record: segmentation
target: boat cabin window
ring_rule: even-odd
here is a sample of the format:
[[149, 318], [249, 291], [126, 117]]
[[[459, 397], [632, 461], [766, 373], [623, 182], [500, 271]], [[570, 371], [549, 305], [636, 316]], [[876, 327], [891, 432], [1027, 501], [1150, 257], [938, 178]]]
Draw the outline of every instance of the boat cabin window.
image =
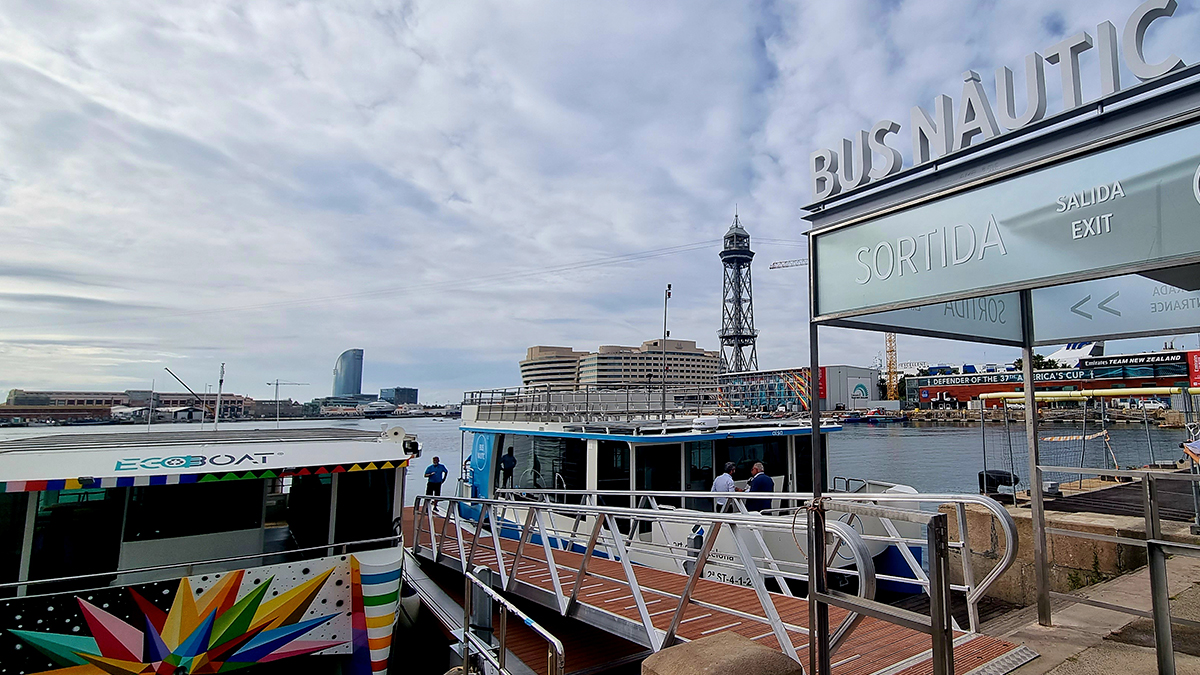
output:
[[[29, 577], [36, 579], [45, 579], [114, 571], [119, 567], [121, 525], [127, 488], [44, 491], [36, 493], [38, 501]], [[112, 578], [94, 578], [73, 582], [65, 582], [37, 586], [38, 592], [55, 592], [106, 584]]]
[[[597, 467], [597, 490], [630, 491], [630, 479], [631, 473], [629, 444], [624, 441], [612, 441], [600, 440], [598, 444]], [[600, 497], [600, 505], [623, 506], [629, 506], [629, 498], [610, 498]]]
[[[513, 474], [513, 488], [539, 489], [586, 490], [586, 440], [581, 439], [505, 434], [500, 437], [499, 451], [501, 456], [506, 455], [511, 447], [516, 462]], [[496, 485], [501, 485], [503, 478], [500, 473], [499, 462], [496, 462]], [[579, 498], [571, 498], [572, 502], [578, 502]]]
[[264, 493], [262, 480], [232, 480], [220, 482], [132, 487], [131, 491], [124, 540], [128, 542], [193, 536], [241, 530], [257, 529], [261, 526]]
[[[650, 444], [639, 446], [635, 455], [636, 469], [636, 490], [664, 492], [669, 491], [682, 491], [683, 485], [681, 472], [682, 466], [680, 454], [682, 449], [680, 444]], [[658, 498], [657, 503], [682, 506], [677, 498]]]
[[[630, 446], [628, 442], [599, 440], [598, 444], [597, 461], [597, 480], [596, 485], [598, 490], [629, 491], [631, 487], [630, 482], [631, 477]], [[631, 507], [633, 503], [633, 497], [612, 497], [598, 496], [598, 504], [602, 506]], [[630, 529], [630, 520], [625, 518], [616, 518], [617, 528], [623, 534], [628, 534]]]
[[[690, 442], [685, 444], [685, 450], [687, 463], [686, 490], [706, 492], [710, 491], [715, 478], [717, 469], [714, 462], [715, 441], [707, 441]], [[692, 509], [708, 511], [713, 510], [713, 500], [709, 498], [689, 498], [685, 507]]]
[[751, 469], [755, 462], [763, 462], [767, 474], [771, 476], [786, 476], [788, 472], [786, 456], [787, 438], [782, 436], [766, 436], [749, 438], [721, 439], [715, 441], [714, 467], [723, 467], [726, 462], [735, 462], [734, 481], [742, 481], [751, 479]]
[[[12, 582], [18, 579], [23, 535], [28, 495], [22, 491], [13, 493], [0, 493], [0, 541], [9, 542], [7, 546], [0, 548], [0, 582]], [[0, 590], [0, 598], [15, 595], [16, 588]]]

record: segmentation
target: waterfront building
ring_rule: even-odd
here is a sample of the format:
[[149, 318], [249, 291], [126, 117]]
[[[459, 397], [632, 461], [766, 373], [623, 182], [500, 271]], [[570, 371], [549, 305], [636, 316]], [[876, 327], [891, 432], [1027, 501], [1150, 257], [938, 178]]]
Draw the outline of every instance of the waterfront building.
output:
[[520, 362], [523, 383], [527, 386], [557, 385], [570, 388], [580, 384], [613, 387], [628, 387], [661, 385], [663, 381], [663, 360], [665, 351], [666, 367], [665, 375], [667, 384], [709, 386], [715, 385], [720, 365], [720, 352], [700, 349], [695, 341], [668, 339], [664, 347], [661, 339], [647, 340], [639, 346], [602, 345], [594, 352], [578, 352], [569, 347], [537, 346], [529, 348], [526, 359]]
[[[748, 371], [721, 374], [718, 379], [722, 400], [731, 407], [748, 412], [754, 411], [773, 412], [781, 407], [788, 411], [810, 410], [811, 402], [808, 367]], [[883, 406], [885, 402], [878, 400], [879, 369], [847, 365], [832, 365], [821, 368], [818, 396], [821, 410], [851, 410]]]
[[255, 418], [274, 418], [277, 414], [283, 418], [304, 417], [304, 406], [300, 402], [290, 399], [271, 400], [255, 400], [247, 411], [247, 416]]
[[579, 362], [588, 352], [575, 351], [572, 347], [550, 346], [533, 346], [528, 348], [526, 359], [519, 363], [523, 383], [527, 386], [534, 385], [554, 385], [575, 386], [579, 381]]
[[418, 404], [418, 392], [417, 388], [397, 387], [381, 389], [379, 396], [380, 400], [388, 402], [398, 406], [406, 404]]
[[[111, 417], [113, 408], [174, 408], [192, 406], [207, 409], [210, 418], [216, 406], [217, 392], [212, 392], [193, 394], [189, 392], [152, 392], [148, 390], [103, 391], [99, 392], [74, 390], [36, 391], [13, 389], [8, 394], [5, 405], [0, 406], [0, 418], [16, 417], [59, 420], [80, 419], [103, 419]], [[254, 402], [252, 398], [224, 391], [221, 395], [221, 418], [239, 418], [245, 416]]]
[[336, 397], [343, 396], [356, 396], [362, 393], [363, 349], [350, 349], [343, 352], [338, 358], [335, 365], [332, 395]]
[[664, 347], [661, 339], [646, 341], [639, 347], [601, 345], [596, 352], [588, 354], [580, 359], [579, 384], [610, 386], [632, 386], [662, 384], [664, 375], [662, 359], [666, 359], [665, 379], [667, 384], [714, 386], [720, 366], [720, 352], [700, 349], [695, 341], [668, 339]]

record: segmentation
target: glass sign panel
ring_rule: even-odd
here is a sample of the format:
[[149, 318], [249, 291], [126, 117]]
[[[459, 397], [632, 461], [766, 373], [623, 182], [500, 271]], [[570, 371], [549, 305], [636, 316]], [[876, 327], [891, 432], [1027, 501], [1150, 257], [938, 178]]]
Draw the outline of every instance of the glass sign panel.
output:
[[1095, 273], [1097, 277], [1157, 262], [1166, 267], [1200, 259], [1200, 125], [1192, 124], [863, 222], [813, 235], [816, 252], [817, 298], [814, 316], [861, 313], [866, 309], [956, 294], [979, 296]]

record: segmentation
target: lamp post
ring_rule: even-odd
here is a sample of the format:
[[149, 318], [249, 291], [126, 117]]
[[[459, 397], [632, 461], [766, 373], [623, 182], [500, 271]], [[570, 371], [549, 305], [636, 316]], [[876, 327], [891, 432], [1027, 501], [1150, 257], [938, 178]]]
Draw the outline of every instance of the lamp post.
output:
[[661, 376], [662, 380], [662, 419], [665, 420], [666, 412], [666, 397], [667, 385], [666, 381], [667, 357], [667, 340], [669, 333], [667, 328], [668, 306], [668, 301], [671, 296], [671, 291], [672, 285], [668, 283], [664, 293], [664, 323], [662, 343], [662, 372]]

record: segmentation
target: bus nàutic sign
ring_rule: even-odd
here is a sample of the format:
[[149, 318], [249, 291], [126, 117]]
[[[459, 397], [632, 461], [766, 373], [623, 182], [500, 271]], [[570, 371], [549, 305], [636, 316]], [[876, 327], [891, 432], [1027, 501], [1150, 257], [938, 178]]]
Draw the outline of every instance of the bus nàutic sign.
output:
[[[1154, 62], [1147, 61], [1144, 47], [1147, 31], [1155, 21], [1172, 16], [1177, 8], [1176, 0], [1146, 0], [1135, 9], [1119, 31], [1109, 20], [1096, 25], [1095, 36], [1084, 30], [1024, 57], [1025, 108], [1017, 113], [1014, 74], [1006, 65], [995, 70], [996, 104], [992, 105], [979, 73], [969, 70], [964, 73], [962, 92], [956, 105], [949, 95], [937, 96], [931, 112], [920, 106], [912, 107], [909, 128], [914, 166], [933, 161], [971, 145], [1038, 122], [1046, 116], [1048, 107], [1046, 64], [1058, 69], [1064, 111], [1082, 106], [1082, 77], [1096, 78], [1102, 97], [1121, 90], [1121, 63], [1141, 81], [1154, 79], [1185, 66], [1183, 60], [1173, 54]], [[903, 164], [898, 137], [903, 125], [886, 119], [842, 142], [838, 148], [822, 148], [809, 155], [814, 201], [818, 202], [900, 172]], [[1096, 58], [1084, 57], [1095, 66], [1081, 64], [1081, 54], [1094, 50]]]
[[1193, 123], [932, 201], [813, 234], [817, 283], [814, 317], [853, 316], [901, 306], [925, 305], [946, 297], [967, 294], [980, 296], [1106, 275], [1111, 270], [1136, 271], [1200, 261], [1200, 123]]

